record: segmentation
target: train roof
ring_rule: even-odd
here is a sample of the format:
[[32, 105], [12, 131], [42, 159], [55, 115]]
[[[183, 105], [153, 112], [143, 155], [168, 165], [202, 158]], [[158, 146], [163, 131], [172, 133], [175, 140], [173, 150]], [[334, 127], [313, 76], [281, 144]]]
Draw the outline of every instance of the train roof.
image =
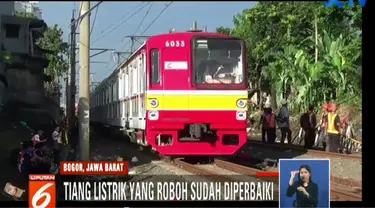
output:
[[146, 44], [147, 42], [151, 41], [155, 41], [159, 39], [163, 39], [165, 37], [179, 37], [183, 36], [186, 37], [203, 36], [216, 37], [229, 38], [233, 38], [233, 36], [219, 33], [215, 32], [192, 31], [191, 31], [187, 31], [183, 32], [174, 32], [158, 34], [151, 36], [137, 49], [124, 61], [120, 65], [115, 68], [111, 74], [101, 81], [99, 85], [94, 89], [92, 93], [96, 93], [97, 89], [101, 88], [111, 77], [118, 73], [119, 69], [132, 60], [135, 55], [138, 54], [139, 50], [143, 48]]
[[153, 39], [158, 39], [158, 38], [166, 36], [166, 37], [173, 36], [186, 36], [190, 37], [199, 36], [203, 36], [220, 37], [233, 37], [231, 36], [219, 33], [213, 32], [193, 32], [187, 31], [185, 32], [175, 32], [159, 34], [151, 36], [147, 41], [149, 41]]

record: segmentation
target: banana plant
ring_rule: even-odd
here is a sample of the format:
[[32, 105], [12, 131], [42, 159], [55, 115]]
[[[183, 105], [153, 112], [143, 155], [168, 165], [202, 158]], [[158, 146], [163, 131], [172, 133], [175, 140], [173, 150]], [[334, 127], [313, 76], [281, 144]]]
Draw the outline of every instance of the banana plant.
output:
[[355, 93], [355, 88], [359, 87], [352, 85], [359, 79], [358, 72], [358, 68], [349, 58], [344, 56], [343, 53], [348, 45], [348, 40], [345, 40], [342, 35], [335, 39], [330, 36], [325, 30], [323, 37], [319, 42], [319, 46], [324, 53], [323, 60], [322, 58], [324, 64], [329, 71], [329, 74], [331, 78], [331, 85], [335, 87], [335, 91], [336, 97], [341, 97], [345, 94], [350, 92]]

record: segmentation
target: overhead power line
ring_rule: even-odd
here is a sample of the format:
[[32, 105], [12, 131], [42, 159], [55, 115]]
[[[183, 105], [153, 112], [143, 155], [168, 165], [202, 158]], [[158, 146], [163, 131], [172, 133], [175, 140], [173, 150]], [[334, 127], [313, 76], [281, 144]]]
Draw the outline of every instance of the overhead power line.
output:
[[99, 7], [97, 7], [95, 13], [93, 23], [91, 28], [90, 35], [90, 37], [92, 33], [95, 26], [96, 19], [98, 12]]
[[153, 5], [153, 3], [151, 3], [150, 6], [146, 12], [138, 26], [133, 34], [134, 36], [136, 34], [142, 25], [144, 21], [149, 13], [149, 12], [151, 9]]
[[[109, 24], [106, 28], [101, 31], [101, 35], [102, 34], [110, 28], [115, 25], [117, 24], [113, 23], [111, 24]], [[121, 18], [120, 18], [115, 22], [120, 22], [122, 20], [132, 12], [130, 11], [128, 11], [128, 12], [124, 14]], [[139, 7], [140, 6], [145, 3], [147, 4], [147, 2], [142, 2], [138, 4], [135, 6], [135, 9]]]
[[[153, 20], [146, 28], [145, 31], [144, 29], [140, 36], [144, 34], [158, 19], [166, 10], [167, 9], [170, 7], [173, 2], [172, 0], [171, 2], [166, 5]], [[112, 71], [113, 70], [117, 67], [117, 64], [114, 64], [113, 66], [109, 68], [108, 72]], [[149, 4], [147, 4], [142, 7], [142, 8], [138, 10], [134, 13], [132, 14], [135, 14], [130, 17], [132, 17], [133, 16], [140, 11], [146, 6]], [[124, 49], [131, 41], [130, 39], [124, 46]], [[151, 6], [148, 11], [144, 17], [145, 19], [145, 17], [151, 8]], [[143, 21], [145, 20], [141, 21], [141, 24]]]
[[[165, 11], [173, 2], [172, 0], [170, 3], [166, 5], [163, 9], [154, 19], [146, 28], [140, 35], [141, 37], [146, 31], [147, 33], [147, 31], [157, 20]], [[124, 48], [132, 41], [130, 39], [129, 41], [125, 43]]]
[[[72, 22], [71, 23], [69, 26], [69, 28], [74, 24], [76, 24], [82, 20], [82, 18], [83, 18], [87, 15], [91, 13], [91, 11], [98, 7], [102, 2], [103, 4], [103, 1], [99, 1], [96, 5], [92, 7], [86, 12], [82, 15], [78, 15], [80, 16], [75, 20]], [[82, 8], [81, 6], [81, 8], [80, 11]]]
[[144, 8], [151, 3], [149, 2], [143, 6], [136, 11], [130, 16], [119, 24], [114, 28], [108, 32], [101, 36], [97, 39], [95, 41], [94, 40], [92, 44], [98, 41], [114, 31], [115, 30], [117, 29], [122, 25], [129, 20], [135, 15], [138, 13]]
[[171, 2], [165, 6], [165, 7], [155, 18], [147, 27], [140, 35], [142, 35], [156, 22], [159, 17], [163, 14], [166, 9], [168, 9], [173, 2], [173, 1]]

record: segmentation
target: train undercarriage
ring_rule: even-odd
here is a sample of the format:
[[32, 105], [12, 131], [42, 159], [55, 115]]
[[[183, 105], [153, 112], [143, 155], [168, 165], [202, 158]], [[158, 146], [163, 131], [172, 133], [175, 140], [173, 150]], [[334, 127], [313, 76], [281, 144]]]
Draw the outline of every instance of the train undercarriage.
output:
[[[242, 147], [245, 142], [243, 140], [243, 135], [235, 134], [234, 131], [227, 131], [227, 134], [222, 130], [211, 129], [209, 124], [185, 124], [183, 129], [173, 131], [161, 130], [159, 134], [153, 133], [154, 137], [150, 136], [146, 139], [146, 135], [144, 130], [130, 129], [126, 129], [119, 127], [108, 126], [98, 123], [92, 123], [92, 128], [94, 128], [96, 132], [100, 132], [103, 136], [114, 137], [118, 137], [138, 146], [141, 149], [145, 151], [150, 151], [161, 155], [169, 160], [173, 160], [175, 158], [185, 158], [185, 160], [202, 163], [210, 163], [214, 157], [223, 156], [229, 156], [234, 155], [237, 150]], [[220, 146], [217, 148], [231, 147], [232, 152], [225, 152], [215, 151], [215, 146]], [[175, 147], [179, 149], [174, 151]]]

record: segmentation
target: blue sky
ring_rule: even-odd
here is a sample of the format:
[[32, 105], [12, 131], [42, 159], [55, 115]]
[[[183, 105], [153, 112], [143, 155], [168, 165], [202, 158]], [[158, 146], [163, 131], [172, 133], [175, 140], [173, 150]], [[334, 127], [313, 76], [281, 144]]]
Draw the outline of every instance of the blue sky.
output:
[[[231, 27], [233, 16], [246, 8], [254, 6], [256, 2], [173, 2], [148, 30], [143, 35], [150, 35], [167, 32], [169, 29], [174, 28], [178, 31], [189, 29], [195, 19], [198, 21], [198, 27], [207, 26], [209, 31], [213, 31], [216, 27], [220, 26]], [[148, 5], [130, 19], [121, 25], [120, 24], [138, 9], [142, 7], [147, 2], [104, 2], [99, 7], [95, 22], [91, 36], [91, 48], [110, 48], [119, 51], [130, 51], [130, 44], [126, 45], [128, 39], [123, 40], [124, 36], [133, 35], [136, 29], [150, 7]], [[72, 10], [76, 8], [76, 15], [78, 15], [79, 7], [79, 1], [74, 2], [40, 2], [39, 6], [42, 10], [42, 16], [48, 25], [57, 24], [64, 32], [64, 39], [68, 41], [70, 19], [72, 15]], [[109, 75], [114, 68], [115, 63], [110, 57], [110, 51], [95, 57], [90, 61], [100, 61], [109, 62], [106, 64], [91, 64], [91, 72], [94, 73], [94, 81], [100, 81]], [[169, 2], [151, 2], [152, 6], [140, 27], [136, 35], [140, 35], [146, 28]], [[96, 42], [93, 42], [117, 26], [119, 27]], [[95, 9], [91, 16], [91, 22], [93, 22], [95, 14]], [[91, 2], [92, 6], [98, 2]], [[93, 50], [91, 54], [96, 53]]]

